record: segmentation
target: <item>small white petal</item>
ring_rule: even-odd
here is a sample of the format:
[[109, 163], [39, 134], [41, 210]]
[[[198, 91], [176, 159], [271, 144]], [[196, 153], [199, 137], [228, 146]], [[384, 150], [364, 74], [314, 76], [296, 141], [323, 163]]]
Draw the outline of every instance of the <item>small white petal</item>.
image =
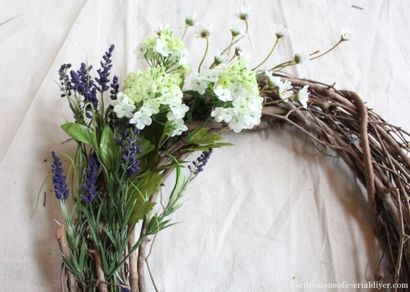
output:
[[306, 85], [301, 89], [300, 89], [296, 95], [297, 100], [298, 100], [305, 109], [307, 108], [307, 103], [309, 95], [308, 89], [309, 87], [310, 86]]
[[220, 100], [225, 102], [230, 101], [234, 100], [233, 99], [231, 95], [231, 93], [229, 89], [224, 89], [223, 87], [219, 86], [217, 86], [214, 90], [214, 92], [218, 98]]

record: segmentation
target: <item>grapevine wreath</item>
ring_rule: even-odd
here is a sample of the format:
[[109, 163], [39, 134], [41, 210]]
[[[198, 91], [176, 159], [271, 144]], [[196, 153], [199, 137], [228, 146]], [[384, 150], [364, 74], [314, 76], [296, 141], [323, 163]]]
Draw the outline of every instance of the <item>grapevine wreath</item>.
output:
[[[162, 230], [174, 224], [171, 216], [181, 205], [182, 195], [188, 184], [203, 170], [214, 148], [228, 146], [222, 139], [222, 134], [228, 132], [256, 131], [287, 124], [301, 131], [326, 152], [336, 154], [342, 158], [366, 188], [375, 232], [385, 247], [384, 261], [388, 263], [391, 278], [385, 280], [395, 283], [410, 283], [410, 247], [408, 243], [410, 228], [410, 176], [409, 133], [399, 127], [390, 124], [370, 109], [356, 93], [314, 81], [296, 78], [283, 73], [285, 68], [302, 64], [323, 56], [351, 37], [345, 31], [334, 46], [323, 52], [295, 54], [293, 58], [270, 69], [261, 69], [288, 32], [282, 25], [276, 25], [274, 45], [263, 60], [252, 68], [248, 63], [246, 57], [236, 45], [247, 34], [249, 13], [242, 9], [238, 15], [245, 29], [230, 29], [231, 41], [210, 64], [204, 64], [208, 51], [210, 31], [205, 27], [199, 27], [198, 37], [205, 43], [204, 53], [196, 71], [187, 63], [187, 52], [183, 40], [187, 32], [196, 22], [191, 18], [185, 19], [185, 28], [181, 38], [169, 27], [161, 28], [155, 35], [144, 40], [134, 52], [148, 63], [147, 68], [129, 73], [122, 84], [111, 72], [114, 45], [103, 55], [96, 77], [92, 77], [92, 66], [84, 63], [76, 70], [72, 70], [70, 64], [63, 64], [59, 71], [59, 86], [73, 113], [73, 121], [65, 123], [61, 126], [78, 147], [73, 157], [52, 151], [52, 170], [55, 195], [60, 202], [63, 220], [57, 229], [57, 238], [63, 258], [61, 291], [147, 291], [145, 268], [147, 255], [151, 239]], [[158, 194], [164, 181], [172, 171], [176, 173], [174, 186], [163, 205], [158, 202]], [[187, 161], [188, 154], [202, 152], [194, 162]], [[68, 163], [66, 174], [60, 160], [62, 154]], [[188, 75], [193, 80], [186, 85]]]

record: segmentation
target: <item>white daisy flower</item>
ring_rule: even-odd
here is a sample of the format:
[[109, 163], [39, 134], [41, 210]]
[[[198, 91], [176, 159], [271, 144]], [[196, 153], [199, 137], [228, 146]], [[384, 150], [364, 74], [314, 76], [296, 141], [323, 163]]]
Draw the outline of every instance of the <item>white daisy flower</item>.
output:
[[299, 52], [294, 55], [294, 61], [298, 64], [300, 65], [305, 64], [310, 61], [310, 58], [309, 53], [305, 52]]
[[286, 36], [289, 32], [287, 28], [281, 24], [274, 24], [274, 32], [277, 38], [282, 38]]
[[341, 41], [350, 41], [352, 37], [353, 33], [354, 34], [351, 30], [347, 29], [342, 29], [341, 36]]
[[193, 14], [193, 15], [189, 17], [185, 17], [185, 22], [186, 26], [194, 26], [196, 23], [196, 14]]
[[296, 99], [300, 102], [304, 109], [305, 108], [306, 110], [307, 106], [307, 103], [309, 95], [308, 88], [310, 87], [307, 85], [306, 84], [303, 88], [298, 91], [296, 95]]
[[208, 26], [204, 24], [201, 24], [199, 27], [198, 34], [197, 32], [198, 37], [206, 39], [207, 37], [208, 39], [211, 33], [212, 29], [212, 27], [210, 26]]
[[218, 65], [226, 61], [226, 57], [225, 56], [220, 54], [216, 54], [215, 56], [214, 54], [214, 62], [217, 66]]
[[249, 17], [251, 12], [251, 8], [248, 4], [247, 6], [242, 6], [237, 14], [237, 15], [240, 19], [244, 21], [248, 20]]
[[244, 33], [243, 29], [235, 27], [233, 28], [230, 29], [230, 30], [232, 37], [241, 37]]
[[291, 90], [292, 90], [292, 86], [290, 81], [286, 80], [284, 81], [283, 81], [279, 84], [278, 89], [279, 94], [280, 98], [284, 100], [289, 98], [291, 97], [293, 93]]
[[269, 86], [270, 85], [272, 85], [276, 87], [280, 87], [282, 85], [282, 81], [280, 77], [274, 76], [273, 77], [272, 72], [264, 70], [264, 74], [268, 79]]

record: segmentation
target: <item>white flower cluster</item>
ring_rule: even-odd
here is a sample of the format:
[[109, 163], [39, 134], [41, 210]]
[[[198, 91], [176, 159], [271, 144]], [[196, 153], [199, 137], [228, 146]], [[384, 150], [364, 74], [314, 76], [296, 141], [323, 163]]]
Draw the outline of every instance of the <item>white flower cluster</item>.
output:
[[268, 85], [273, 87], [276, 88], [277, 92], [279, 96], [282, 100], [286, 100], [291, 98], [294, 97], [306, 110], [307, 106], [307, 102], [309, 97], [308, 87], [309, 89], [308, 85], [305, 86], [294, 94], [293, 88], [290, 81], [288, 80], [283, 80], [279, 77], [275, 76], [273, 76], [271, 72], [265, 70], [264, 74], [267, 78], [268, 82]]
[[175, 69], [179, 67], [186, 68], [188, 67], [187, 60], [187, 51], [183, 42], [180, 38], [176, 37], [173, 32], [170, 28], [167, 27], [160, 30], [157, 35], [151, 38], [146, 38], [141, 44], [134, 52], [138, 55], [144, 57], [148, 62], [152, 66], [156, 65], [160, 65], [165, 67], [168, 69]]
[[114, 111], [118, 118], [130, 118], [129, 122], [141, 130], [152, 124], [152, 116], [161, 112], [167, 112], [166, 116], [172, 130], [169, 136], [176, 136], [187, 130], [183, 120], [185, 113], [190, 109], [182, 101], [183, 94], [180, 87], [182, 80], [179, 74], [167, 73], [165, 67], [154, 67], [143, 71], [139, 71], [128, 74], [125, 81], [123, 92], [119, 93], [116, 99], [111, 102]]
[[263, 99], [259, 96], [259, 92], [255, 72], [249, 69], [245, 61], [241, 58], [229, 64], [221, 64], [198, 75], [193, 78], [193, 89], [202, 95], [207, 94], [212, 97], [213, 109], [210, 115], [218, 122], [225, 122], [235, 132], [239, 132], [244, 129], [250, 129], [259, 124], [261, 116], [262, 104]]

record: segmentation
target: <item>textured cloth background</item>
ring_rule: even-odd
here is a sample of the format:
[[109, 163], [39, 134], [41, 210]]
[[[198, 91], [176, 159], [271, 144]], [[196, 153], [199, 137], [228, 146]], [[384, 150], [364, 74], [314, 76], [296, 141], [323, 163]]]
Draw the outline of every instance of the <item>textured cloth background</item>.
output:
[[[184, 207], [177, 212], [175, 220], [182, 223], [163, 232], [157, 237], [150, 261], [154, 276], [161, 292], [279, 291], [298, 291], [293, 286], [298, 283], [355, 282], [373, 280], [380, 254], [378, 245], [374, 238], [366, 209], [366, 197], [354, 178], [338, 158], [323, 155], [304, 137], [292, 131], [276, 129], [267, 132], [225, 136], [235, 146], [216, 151], [205, 171], [197, 179], [186, 194]], [[72, 153], [74, 149], [72, 143], [60, 144], [66, 137], [58, 125], [71, 118], [65, 99], [60, 99], [56, 82], [59, 65], [69, 61], [76, 66], [83, 60], [95, 65], [110, 43], [117, 44], [114, 56], [114, 72], [121, 77], [140, 65], [132, 53], [138, 42], [155, 30], [160, 22], [178, 27], [181, 32], [184, 16], [196, 13], [200, 20], [213, 26], [210, 53], [222, 48], [229, 39], [228, 27], [241, 24], [233, 15], [244, 2], [240, 1], [140, 1], [124, 0], [112, 1], [0, 0], [0, 272], [0, 291], [58, 291], [61, 259], [55, 239], [56, 219], [60, 220], [58, 204], [47, 187], [47, 206], [43, 207], [41, 198], [37, 212], [32, 216], [38, 189], [49, 172], [50, 149]], [[268, 65], [286, 60], [299, 50], [327, 49], [339, 38], [341, 28], [346, 27], [355, 32], [353, 41], [342, 44], [337, 51], [302, 68], [291, 69], [289, 73], [329, 83], [336, 82], [338, 87], [356, 91], [383, 117], [408, 129], [410, 44], [408, 36], [410, 3], [404, 0], [342, 1], [308, 0], [247, 1], [252, 7], [249, 36], [240, 46], [251, 54], [251, 64], [259, 63], [273, 43], [273, 23], [282, 23], [292, 30]], [[204, 44], [190, 32], [187, 41], [195, 69]]]

